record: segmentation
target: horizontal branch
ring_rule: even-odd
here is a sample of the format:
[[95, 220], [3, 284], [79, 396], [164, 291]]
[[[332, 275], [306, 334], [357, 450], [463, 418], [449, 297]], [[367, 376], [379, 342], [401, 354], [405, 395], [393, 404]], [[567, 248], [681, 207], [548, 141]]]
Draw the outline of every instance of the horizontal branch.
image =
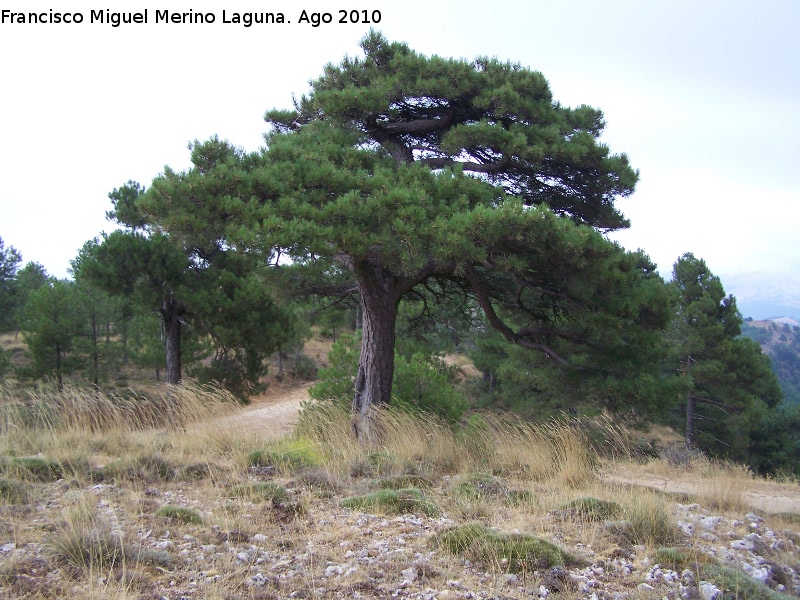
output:
[[453, 159], [445, 157], [436, 157], [434, 158], [427, 158], [418, 160], [417, 163], [433, 168], [441, 168], [451, 166], [461, 166], [465, 171], [491, 174], [501, 172], [507, 167], [508, 159], [504, 159], [497, 163], [487, 164], [472, 162], [465, 162], [457, 161]]

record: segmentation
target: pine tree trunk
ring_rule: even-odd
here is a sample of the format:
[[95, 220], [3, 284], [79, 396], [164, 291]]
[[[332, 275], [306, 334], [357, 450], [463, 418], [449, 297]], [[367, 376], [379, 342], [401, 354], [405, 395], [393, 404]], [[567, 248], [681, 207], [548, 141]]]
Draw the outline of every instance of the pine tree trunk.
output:
[[99, 345], [97, 325], [97, 317], [95, 312], [93, 311], [91, 316], [92, 324], [92, 354], [93, 376], [93, 383], [95, 388], [99, 388]]
[[693, 395], [693, 391], [690, 391], [687, 396], [686, 413], [686, 422], [685, 445], [687, 451], [692, 451], [694, 443], [694, 430], [695, 408], [695, 399]]
[[279, 348], [277, 353], [278, 363], [278, 367], [276, 375], [276, 379], [280, 382], [282, 382], [284, 377], [284, 368], [283, 359], [284, 355], [283, 350]]
[[161, 312], [164, 320], [166, 359], [166, 384], [179, 385], [182, 377], [181, 370], [181, 335], [182, 315], [184, 311], [182, 306], [174, 301], [173, 295], [170, 291], [169, 297], [164, 300], [163, 306]]
[[354, 431], [359, 441], [363, 444], [369, 443], [375, 433], [372, 426], [372, 409], [390, 405], [394, 365], [395, 327], [400, 295], [394, 284], [394, 278], [383, 271], [380, 265], [370, 264], [365, 261], [352, 271], [356, 277], [362, 305], [362, 334], [360, 359], [355, 385], [352, 420]]

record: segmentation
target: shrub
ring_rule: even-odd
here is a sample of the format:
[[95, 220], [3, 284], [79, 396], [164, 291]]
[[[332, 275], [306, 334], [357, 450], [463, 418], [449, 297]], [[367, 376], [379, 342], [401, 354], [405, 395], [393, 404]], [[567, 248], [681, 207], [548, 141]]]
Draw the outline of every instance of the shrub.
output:
[[[425, 412], [434, 414], [452, 423], [457, 422], [469, 405], [467, 399], [455, 389], [454, 384], [457, 370], [450, 367], [438, 357], [417, 353], [408, 358], [396, 353], [393, 383], [393, 404], [397, 408], [414, 412]], [[352, 403], [353, 385], [358, 364], [360, 341], [350, 336], [341, 336], [333, 346], [328, 358], [331, 366], [319, 371], [320, 382], [310, 388], [310, 396], [317, 400], [328, 400], [346, 405]]]
[[24, 504], [28, 502], [30, 497], [28, 487], [22, 482], [2, 477], [0, 477], [0, 498], [4, 501], [10, 504]]
[[574, 557], [554, 544], [535, 536], [527, 534], [508, 534], [491, 529], [479, 523], [472, 523], [443, 531], [434, 538], [434, 544], [445, 549], [453, 554], [460, 555], [488, 567], [494, 566], [508, 572], [531, 572], [535, 570], [574, 563]]
[[699, 576], [703, 579], [713, 583], [724, 592], [723, 600], [785, 600], [786, 596], [770, 589], [765, 585], [753, 579], [736, 569], [717, 564], [704, 564], [699, 569]]
[[35, 479], [44, 482], [49, 482], [56, 481], [62, 477], [64, 473], [63, 467], [60, 463], [41, 457], [15, 457], [3, 462], [4, 471], [18, 474], [23, 477]]
[[161, 517], [184, 524], [202, 524], [202, 519], [199, 514], [195, 511], [186, 507], [171, 505], [164, 505], [158, 509], [155, 514], [157, 517]]
[[370, 494], [345, 498], [341, 504], [346, 508], [368, 512], [375, 512], [389, 514], [422, 514], [433, 517], [438, 516], [441, 511], [436, 504], [426, 499], [424, 495], [419, 489], [412, 488], [397, 490], [384, 489]]
[[271, 482], [261, 482], [257, 483], [236, 485], [231, 488], [231, 495], [253, 501], [278, 503], [288, 500], [288, 494], [285, 488], [278, 484]]
[[569, 502], [562, 507], [563, 511], [590, 521], [601, 521], [610, 519], [616, 517], [622, 510], [622, 506], [615, 502], [602, 500], [591, 497], [582, 497]]
[[254, 451], [247, 456], [247, 466], [266, 467], [270, 466], [291, 471], [324, 465], [324, 459], [312, 442], [302, 438], [294, 438], [279, 442], [274, 445], [263, 450]]

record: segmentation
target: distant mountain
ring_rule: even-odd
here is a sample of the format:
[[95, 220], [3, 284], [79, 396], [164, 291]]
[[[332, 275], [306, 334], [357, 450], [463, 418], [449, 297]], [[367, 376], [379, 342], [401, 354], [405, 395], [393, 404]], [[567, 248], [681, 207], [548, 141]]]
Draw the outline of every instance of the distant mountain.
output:
[[726, 292], [735, 295], [739, 309], [744, 317], [750, 317], [756, 320], [773, 319], [780, 317], [787, 317], [800, 321], [800, 274], [778, 274], [758, 272], [752, 273], [720, 276]]

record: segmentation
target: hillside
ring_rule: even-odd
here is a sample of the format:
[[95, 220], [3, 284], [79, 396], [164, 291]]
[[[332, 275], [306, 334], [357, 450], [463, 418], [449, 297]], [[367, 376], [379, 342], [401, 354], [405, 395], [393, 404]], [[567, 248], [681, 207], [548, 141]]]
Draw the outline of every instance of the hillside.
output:
[[773, 369], [778, 379], [784, 394], [784, 402], [788, 404], [800, 404], [800, 323], [792, 319], [784, 318], [771, 320], [753, 321], [746, 321], [742, 326], [742, 335], [752, 339], [761, 345], [763, 350], [771, 359]]

